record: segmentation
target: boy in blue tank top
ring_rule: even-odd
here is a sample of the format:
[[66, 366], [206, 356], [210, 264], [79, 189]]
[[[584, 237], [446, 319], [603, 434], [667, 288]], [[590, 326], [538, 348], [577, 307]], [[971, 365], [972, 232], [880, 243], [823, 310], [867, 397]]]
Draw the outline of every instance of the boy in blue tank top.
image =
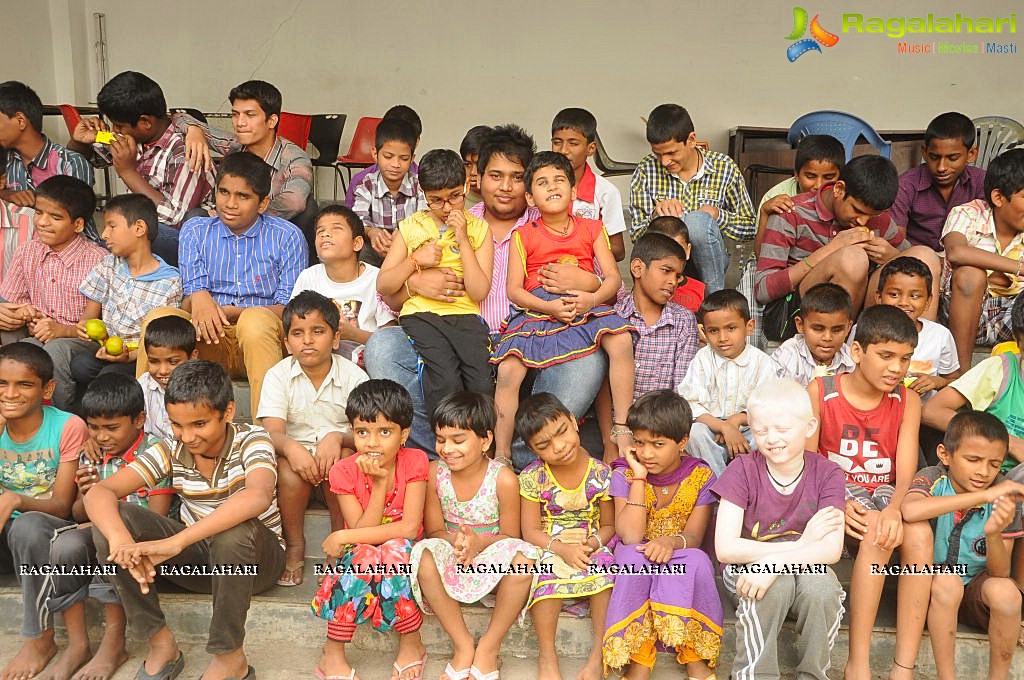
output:
[[[4, 421], [0, 439], [0, 572], [22, 574], [23, 570], [46, 566], [49, 561], [50, 536], [29, 530], [17, 519], [23, 512], [42, 512], [67, 521], [76, 491], [75, 475], [78, 465], [78, 455], [87, 437], [87, 427], [81, 418], [42, 403], [52, 396], [55, 386], [53, 361], [42, 348], [29, 343], [13, 343], [0, 348], [0, 416]], [[26, 640], [21, 649], [2, 671], [2, 677], [33, 677], [43, 670], [57, 651], [53, 627], [44, 630], [37, 616], [25, 616], [23, 620], [21, 634]], [[35, 601], [39, 595], [38, 580], [21, 579], [24, 611], [36, 613]]]

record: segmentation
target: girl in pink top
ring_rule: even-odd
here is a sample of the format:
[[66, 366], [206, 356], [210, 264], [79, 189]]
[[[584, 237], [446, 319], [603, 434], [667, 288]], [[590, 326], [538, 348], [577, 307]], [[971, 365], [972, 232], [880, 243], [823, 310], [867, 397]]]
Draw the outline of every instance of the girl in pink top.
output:
[[357, 625], [369, 621], [377, 631], [397, 631], [401, 637], [393, 677], [405, 680], [421, 677], [427, 654], [418, 634], [423, 618], [411, 592], [409, 559], [414, 539], [421, 537], [428, 462], [426, 454], [419, 450], [404, 448], [414, 412], [409, 394], [400, 385], [388, 380], [370, 380], [353, 389], [345, 410], [352, 427], [357, 455], [340, 460], [330, 471], [329, 480], [347, 527], [329, 535], [323, 545], [324, 553], [337, 559], [323, 571], [327, 572], [312, 602], [313, 613], [328, 621], [327, 638], [315, 675], [322, 680], [354, 680], [357, 676], [345, 657], [345, 644], [351, 641]]

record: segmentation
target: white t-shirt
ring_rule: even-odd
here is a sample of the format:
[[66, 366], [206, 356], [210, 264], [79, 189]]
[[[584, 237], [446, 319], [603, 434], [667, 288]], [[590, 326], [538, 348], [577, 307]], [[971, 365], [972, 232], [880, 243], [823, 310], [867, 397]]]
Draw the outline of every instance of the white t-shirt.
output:
[[618, 189], [608, 180], [599, 174], [593, 173], [595, 178], [593, 203], [579, 198], [574, 200], [572, 211], [574, 215], [587, 218], [600, 220], [609, 236], [625, 232], [626, 228], [621, 195]]
[[949, 329], [937, 323], [921, 318], [922, 326], [918, 336], [918, 343], [911, 360], [910, 371], [916, 373], [920, 373], [932, 375], [946, 375], [954, 372], [960, 367], [953, 338]]
[[292, 293], [293, 298], [304, 290], [313, 290], [335, 300], [339, 306], [342, 314], [342, 322], [347, 322], [365, 331], [372, 332], [395, 319], [391, 312], [378, 303], [376, 284], [379, 269], [373, 265], [362, 263], [363, 271], [354, 281], [340, 283], [330, 279], [323, 264], [318, 264], [304, 270], [298, 275]]

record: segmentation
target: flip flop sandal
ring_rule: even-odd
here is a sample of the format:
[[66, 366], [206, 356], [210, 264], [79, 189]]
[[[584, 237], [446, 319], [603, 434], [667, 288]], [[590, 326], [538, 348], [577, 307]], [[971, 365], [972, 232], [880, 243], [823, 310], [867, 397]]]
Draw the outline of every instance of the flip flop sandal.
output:
[[445, 668], [442, 677], [446, 680], [468, 680], [472, 675], [472, 665], [470, 669], [459, 670], [455, 669], [449, 662]]
[[400, 679], [403, 673], [418, 667], [420, 671], [415, 675], [405, 680], [422, 680], [423, 673], [427, 659], [427, 654], [426, 653], [418, 660], [401, 667], [400, 668], [397, 662], [393, 663], [392, 678], [396, 680]]
[[146, 672], [144, 662], [140, 667], [135, 677], [136, 680], [174, 680], [182, 672], [185, 662], [183, 652], [179, 651], [178, 657], [175, 660], [167, 662], [156, 674], [150, 674]]
[[[245, 676], [241, 678], [229, 678], [225, 680], [256, 680], [256, 672], [253, 666], [247, 666], [247, 672]], [[201, 675], [198, 680], [203, 680]]]
[[473, 680], [500, 680], [500, 671], [496, 670], [488, 673], [484, 673], [478, 670], [475, 666], [471, 666], [470, 671], [470, 678]]
[[276, 581], [276, 585], [284, 587], [293, 587], [301, 585], [303, 581], [304, 560], [286, 566], [280, 578]]
[[320, 680], [356, 680], [356, 672], [353, 667], [349, 675], [326, 675], [318, 666], [315, 670], [315, 676]]

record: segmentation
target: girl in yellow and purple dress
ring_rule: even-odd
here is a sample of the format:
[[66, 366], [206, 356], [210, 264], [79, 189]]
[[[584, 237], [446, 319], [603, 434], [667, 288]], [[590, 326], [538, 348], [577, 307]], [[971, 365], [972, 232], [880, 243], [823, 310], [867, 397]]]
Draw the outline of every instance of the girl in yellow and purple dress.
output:
[[410, 580], [410, 557], [413, 541], [422, 535], [422, 522], [428, 465], [426, 453], [404, 447], [413, 417], [413, 406], [408, 391], [390, 380], [368, 380], [351, 391], [346, 408], [358, 454], [339, 460], [329, 472], [329, 479], [347, 528], [331, 533], [322, 546], [326, 555], [337, 558], [324, 577], [311, 605], [315, 615], [328, 621], [327, 638], [315, 675], [322, 680], [353, 680], [356, 676], [345, 655], [345, 645], [352, 640], [357, 625], [368, 621], [379, 631], [395, 630], [401, 636], [392, 678], [404, 680], [421, 677], [427, 654], [419, 636], [422, 614], [413, 597]]
[[563, 599], [588, 598], [594, 631], [592, 650], [580, 677], [601, 677], [601, 645], [610, 593], [614, 581], [609, 569], [615, 560], [606, 545], [614, 536], [613, 505], [609, 495], [610, 468], [582, 448], [574, 415], [550, 393], [538, 393], [524, 401], [516, 414], [515, 431], [539, 458], [520, 473], [521, 518], [524, 539], [545, 550], [540, 559], [529, 606], [536, 630], [540, 677], [551, 677], [558, 664], [554, 643]]
[[620, 571], [611, 596], [603, 643], [604, 665], [618, 670], [629, 664], [625, 678], [646, 678], [654, 664], [657, 650], [672, 649], [691, 680], [714, 678], [713, 670], [719, 657], [723, 632], [723, 612], [715, 581], [715, 575], [710, 559], [700, 548], [715, 499], [709, 488], [716, 478], [706, 462], [687, 455], [685, 449], [693, 416], [686, 400], [669, 389], [645, 393], [630, 409], [626, 422], [633, 434], [634, 448], [623, 458], [614, 461], [611, 491], [616, 511], [616, 531], [620, 540], [613, 553]]

